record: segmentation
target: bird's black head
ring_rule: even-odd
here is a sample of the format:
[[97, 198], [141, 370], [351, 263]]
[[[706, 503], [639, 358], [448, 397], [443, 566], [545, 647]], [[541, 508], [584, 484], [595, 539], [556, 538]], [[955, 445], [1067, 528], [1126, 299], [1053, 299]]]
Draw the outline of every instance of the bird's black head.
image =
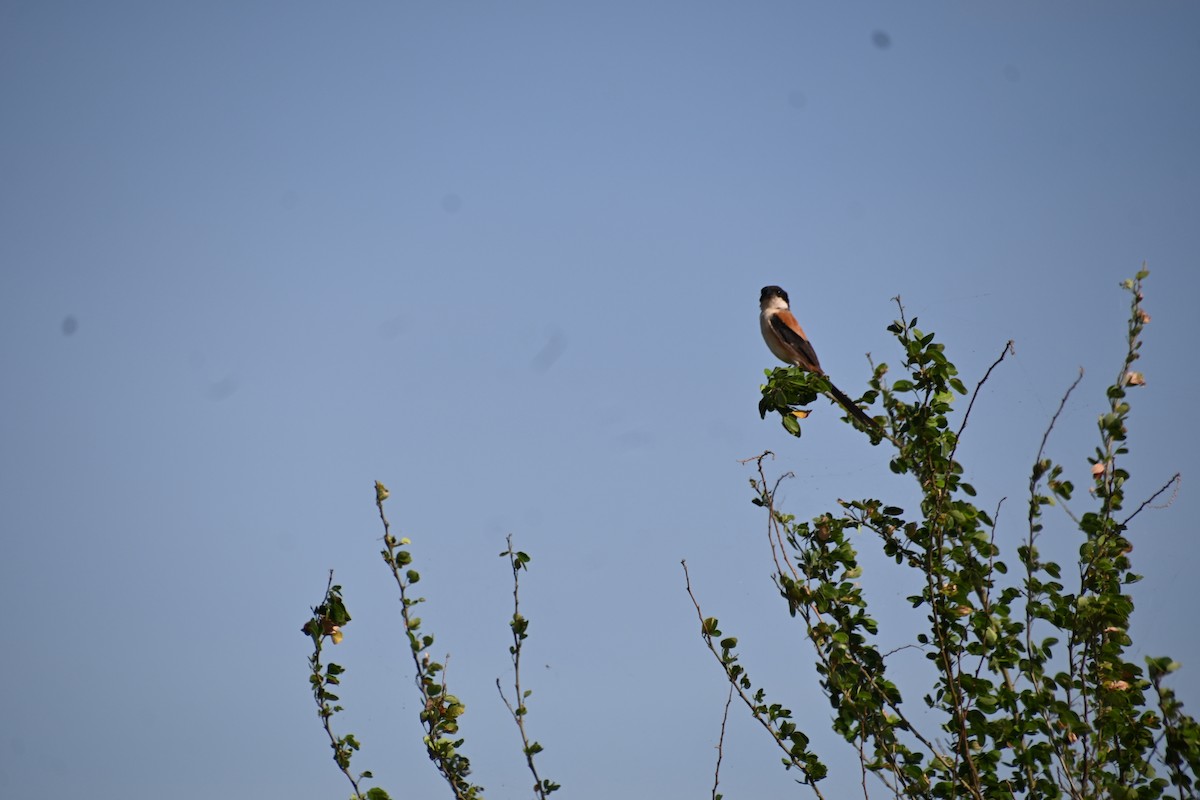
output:
[[769, 285], [762, 288], [760, 296], [760, 304], [772, 297], [780, 297], [786, 304], [790, 304], [787, 292], [779, 286], [773, 285]]

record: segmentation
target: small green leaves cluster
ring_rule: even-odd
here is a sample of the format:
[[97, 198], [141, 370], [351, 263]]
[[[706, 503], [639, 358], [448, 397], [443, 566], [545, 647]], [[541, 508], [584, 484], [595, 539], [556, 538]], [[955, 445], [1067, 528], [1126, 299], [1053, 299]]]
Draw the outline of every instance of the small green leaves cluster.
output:
[[471, 770], [469, 758], [459, 751], [465, 739], [459, 737], [459, 719], [467, 708], [458, 698], [449, 692], [445, 680], [445, 663], [434, 660], [430, 652], [434, 639], [433, 635], [422, 631], [422, 621], [415, 613], [416, 607], [425, 602], [425, 597], [413, 597], [410, 590], [420, 579], [420, 573], [414, 568], [409, 539], [394, 537], [382, 506], [390, 492], [380, 483], [376, 481], [376, 503], [384, 529], [384, 548], [380, 553], [399, 587], [402, 617], [415, 669], [415, 680], [423, 702], [420, 718], [425, 731], [424, 740], [427, 754], [459, 800], [474, 800], [482, 797], [483, 788], [474, 784], [468, 779]]
[[340, 699], [331, 688], [340, 685], [344, 668], [333, 662], [322, 664], [322, 653], [325, 642], [341, 643], [342, 629], [351, 619], [343, 600], [341, 586], [332, 584], [333, 575], [331, 571], [325, 595], [321, 603], [312, 608], [312, 616], [302, 627], [301, 631], [313, 641], [313, 654], [309, 657], [310, 669], [310, 683], [323, 727], [329, 739], [335, 762], [354, 788], [354, 800], [391, 800], [385, 790], [375, 787], [362, 794], [359, 784], [362, 780], [372, 778], [372, 772], [365, 771], [356, 776], [349, 771], [353, 753], [359, 750], [360, 744], [353, 734], [336, 735], [332, 728], [332, 718], [344, 708], [336, 704]]
[[[836, 403], [836, 392], [826, 375], [810, 372], [800, 367], [792, 366], [766, 370], [767, 383], [761, 386], [762, 396], [758, 405], [760, 418], [765, 418], [768, 413], [775, 412], [780, 416], [781, 424], [791, 435], [799, 438], [802, 434], [801, 421], [811, 413], [803, 407], [812, 404], [818, 396], [824, 394]], [[878, 444], [885, 435], [884, 431], [876, 426], [869, 426], [867, 431], [873, 444]], [[877, 399], [878, 393], [871, 389], [859, 399], [869, 406]]]
[[[1106, 391], [1107, 409], [1099, 418], [1100, 443], [1091, 459], [1093, 509], [1077, 517], [1066, 508], [1075, 490], [1064, 469], [1043, 454], [1057, 415], [1052, 419], [1031, 472], [1027, 535], [1014, 549], [1024, 570], [1011, 576], [998, 544], [996, 519], [974, 504], [976, 489], [964, 481], [957, 453], [981, 387], [1012, 349], [1010, 342], [980, 380], [956, 426], [950, 422], [957, 398], [969, 394], [941, 343], [903, 314], [888, 328], [900, 346], [903, 377], [888, 383], [888, 364], [875, 365], [865, 402], [881, 402], [893, 451], [891, 471], [914, 478], [922, 498], [913, 513], [875, 498], [839, 502], [840, 508], [803, 523], [778, 509], [759, 460], [753, 502], [767, 510], [777, 589], [814, 647], [821, 684], [835, 712], [832, 728], [857, 748], [864, 770], [874, 772], [894, 794], [910, 797], [1152, 798], [1194, 797], [1200, 754], [1200, 730], [1162, 680], [1178, 665], [1168, 659], [1147, 659], [1147, 670], [1127, 659], [1132, 601], [1126, 588], [1141, 578], [1131, 570], [1129, 524], [1156, 496], [1177, 483], [1178, 475], [1130, 515], [1120, 518], [1128, 474], [1119, 461], [1127, 452], [1128, 390], [1145, 382], [1133, 369], [1149, 317], [1141, 307], [1144, 271], [1122, 285], [1132, 296], [1125, 357], [1118, 378]], [[878, 628], [861, 589], [861, 531], [915, 584], [909, 602], [925, 616], [907, 645], [923, 652], [934, 668], [932, 683], [921, 695], [938, 729], [924, 732], [905, 715], [901, 689], [888, 678], [887, 657], [875, 643]], [[760, 415], [777, 410], [789, 431], [799, 436], [798, 409], [829, 388], [823, 377], [792, 369], [776, 369], [764, 387]], [[1061, 565], [1041, 558], [1037, 545], [1044, 526], [1043, 509], [1061, 505], [1080, 539], [1076, 587], [1068, 590]], [[715, 618], [702, 618], [702, 635], [739, 692], [750, 692], [749, 681], [734, 652], [735, 639], [720, 640]], [[760, 688], [747, 704], [777, 740], [790, 711], [763, 703]], [[788, 726], [788, 740], [808, 742], [806, 735]], [[814, 784], [823, 772], [805, 772]]]
[[761, 387], [762, 395], [758, 405], [760, 418], [765, 418], [768, 413], [775, 412], [780, 415], [782, 426], [791, 434], [797, 437], [801, 436], [800, 420], [808, 415], [800, 407], [811, 405], [820, 394], [829, 394], [830, 386], [828, 379], [822, 375], [806, 371], [798, 367], [780, 367], [765, 371], [769, 381]]
[[517, 702], [515, 707], [509, 700], [501, 687], [500, 680], [496, 681], [497, 688], [519, 731], [522, 743], [522, 751], [534, 780], [533, 789], [535, 796], [543, 800], [561, 787], [557, 782], [539, 777], [534, 757], [544, 749], [539, 742], [530, 740], [526, 730], [525, 722], [528, 711], [527, 701], [533, 690], [522, 689], [521, 678], [521, 656], [524, 642], [528, 638], [529, 620], [520, 613], [519, 586], [520, 571], [528, 569], [531, 558], [528, 554], [513, 548], [511, 534], [507, 538], [507, 549], [498, 555], [508, 559], [513, 579], [513, 613], [509, 623], [513, 641], [509, 649], [513, 670], [513, 687]]

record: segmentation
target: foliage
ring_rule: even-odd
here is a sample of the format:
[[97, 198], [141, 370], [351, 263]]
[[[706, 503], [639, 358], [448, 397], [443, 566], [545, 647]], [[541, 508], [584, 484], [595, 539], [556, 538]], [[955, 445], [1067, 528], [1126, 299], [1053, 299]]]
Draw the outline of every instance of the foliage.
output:
[[[859, 752], [865, 797], [867, 773], [877, 776], [894, 796], [933, 798], [1129, 798], [1194, 797], [1200, 756], [1200, 730], [1162, 680], [1179, 665], [1167, 658], [1147, 658], [1145, 668], [1126, 658], [1133, 601], [1125, 588], [1140, 579], [1131, 567], [1129, 525], [1156, 497], [1178, 483], [1178, 474], [1134, 511], [1122, 517], [1128, 473], [1119, 459], [1127, 453], [1128, 390], [1145, 382], [1133, 369], [1149, 317], [1142, 308], [1143, 271], [1123, 285], [1132, 297], [1125, 358], [1117, 379], [1108, 389], [1092, 466], [1091, 510], [1076, 517], [1066, 506], [1075, 489], [1043, 451], [1058, 414], [1051, 420], [1031, 472], [1026, 530], [1013, 576], [997, 542], [995, 516], [977, 507], [956, 455], [979, 390], [1011, 349], [1011, 342], [980, 381], [956, 429], [949, 420], [957, 396], [968, 394], [943, 346], [903, 314], [888, 328], [902, 349], [904, 376], [889, 384], [887, 363], [876, 366], [864, 402], [882, 404], [881, 429], [868, 435], [892, 443], [891, 470], [915, 478], [922, 500], [912, 511], [875, 498], [839, 502], [841, 507], [804, 523], [778, 508], [760, 456], [752, 501], [766, 510], [778, 590], [814, 647], [821, 686], [834, 709], [833, 729]], [[930, 712], [914, 719], [892, 677], [861, 585], [860, 530], [895, 564], [915, 577], [921, 589], [907, 600], [926, 615], [912, 642], [932, 664], [932, 683], [921, 699]], [[826, 769], [789, 709], [767, 700], [764, 688], [755, 688], [736, 653], [737, 638], [721, 634], [718, 619], [704, 616], [693, 594], [704, 640], [746, 706], [786, 755], [783, 760], [819, 798]], [[799, 407], [829, 389], [822, 377], [791, 368], [770, 371], [759, 412], [776, 411], [788, 431], [799, 436]], [[1061, 505], [1079, 536], [1079, 557], [1070, 589], [1062, 567], [1038, 553], [1044, 508]]]
[[[394, 537], [383, 507], [391, 492], [381, 483], [375, 482], [376, 504], [384, 531], [382, 557], [398, 587], [403, 621], [415, 672], [415, 682], [423, 704], [420, 719], [425, 732], [423, 740], [427, 754], [457, 800], [482, 800], [484, 788], [469, 781], [470, 761], [460, 750], [465, 741], [459, 735], [459, 720], [467, 706], [449, 691], [445, 677], [448, 656], [439, 663], [430, 655], [435, 636], [423, 631], [421, 618], [415, 615], [415, 608], [426, 601], [424, 597], [413, 597], [411, 589], [422, 578], [414, 566], [410, 539]], [[363, 793], [359, 782], [373, 776], [369, 771], [355, 776], [349, 770], [351, 755], [361, 747], [353, 734], [337, 737], [332, 730], [330, 719], [344, 708], [330, 704], [340, 699], [327, 688], [339, 684], [345, 669], [333, 662], [322, 668], [322, 652], [326, 640], [338, 645], [344, 636], [343, 627], [351, 620], [342, 597], [342, 587], [334, 585], [332, 571], [323, 602], [312, 609], [313, 615], [301, 630], [312, 639], [314, 651], [310, 658], [310, 679], [322, 724], [334, 751], [334, 760], [354, 789], [353, 800], [391, 800], [386, 791], [375, 786]], [[513, 667], [513, 679], [518, 705], [512, 707], [496, 680], [501, 697], [516, 723], [522, 742], [522, 752], [534, 779], [533, 793], [542, 800], [561, 787], [558, 783], [539, 777], [534, 758], [544, 747], [528, 738], [525, 723], [531, 690], [521, 688], [520, 659], [523, 644], [528, 635], [529, 621], [519, 611], [519, 574], [532, 561], [530, 555], [513, 549], [510, 535], [507, 550], [499, 555], [508, 559], [513, 576], [514, 611], [510, 624], [514, 643], [509, 649]]]
[[[1129, 660], [1132, 570], [1130, 524], [1161, 495], [1178, 484], [1178, 475], [1124, 516], [1129, 390], [1146, 382], [1134, 368], [1148, 316], [1142, 308], [1144, 271], [1123, 284], [1132, 297], [1125, 356], [1118, 377], [1106, 391], [1085, 514], [1069, 510], [1076, 492], [1061, 466], [1045, 456], [1046, 443], [1079, 379], [1068, 389], [1042, 438], [1028, 482], [1028, 504], [1020, 545], [1003, 550], [997, 540], [998, 505], [992, 514], [974, 505], [975, 492], [956, 457], [980, 390], [1012, 349], [1009, 343], [979, 381], [956, 427], [950, 423], [957, 399], [969, 394], [942, 345], [901, 312], [889, 328], [901, 348], [903, 376], [889, 383], [887, 363], [876, 365], [868, 389], [857, 402], [882, 408], [872, 423], [859, 420], [872, 444], [891, 444], [890, 469], [915, 480], [921, 501], [911, 510], [873, 497], [839, 502], [839, 508], [803, 522], [776, 506], [779, 479], [769, 482], [759, 455], [752, 501], [765, 510], [776, 588], [814, 647], [820, 684], [834, 711], [832, 728], [855, 748], [860, 760], [863, 797], [869, 796], [867, 777], [874, 774], [893, 797], [988, 799], [1002, 797], [1140, 800], [1195, 797], [1200, 769], [1200, 728], [1164, 681], [1180, 665], [1167, 657], [1147, 657], [1144, 667]], [[426, 753], [458, 800], [482, 798], [483, 789], [472, 782], [458, 722], [467, 709], [445, 683], [446, 660], [432, 659], [433, 639], [414, 612], [426, 600], [411, 593], [421, 577], [415, 568], [410, 539], [394, 537], [382, 506], [390, 492], [376, 482], [376, 503], [384, 531], [382, 556], [398, 587], [400, 608], [419, 692]], [[782, 752], [782, 762], [820, 799], [828, 771], [793, 712], [753, 683], [737, 652], [738, 638], [721, 632], [717, 618], [704, 615], [684, 564], [685, 579], [705, 642], [729, 682], [711, 795], [717, 800], [726, 721], [735, 694]], [[917, 587], [908, 600], [923, 620], [904, 647], [920, 650], [929, 664], [929, 685], [918, 691], [925, 708], [913, 713], [889, 670], [889, 660], [862, 586], [861, 533]], [[371, 772], [351, 773], [350, 760], [360, 746], [354, 734], [336, 735], [332, 727], [344, 668], [323, 661], [324, 644], [340, 642], [350, 617], [331, 571], [324, 598], [301, 630], [313, 641], [309, 682], [335, 762], [353, 786], [355, 800], [390, 800], [382, 788], [359, 789]], [[520, 607], [519, 579], [531, 560], [508, 539], [504, 553], [513, 577], [512, 700], [495, 684], [516, 726], [536, 797], [543, 800], [561, 787], [540, 775], [534, 758], [544, 749], [525, 730], [532, 692], [521, 685], [521, 654], [530, 626]], [[806, 406], [822, 394], [849, 404], [824, 376], [782, 367], [767, 373], [759, 414], [778, 413], [786, 430], [799, 437]], [[1039, 552], [1046, 508], [1060, 506], [1079, 540], [1078, 559], [1069, 572]]]

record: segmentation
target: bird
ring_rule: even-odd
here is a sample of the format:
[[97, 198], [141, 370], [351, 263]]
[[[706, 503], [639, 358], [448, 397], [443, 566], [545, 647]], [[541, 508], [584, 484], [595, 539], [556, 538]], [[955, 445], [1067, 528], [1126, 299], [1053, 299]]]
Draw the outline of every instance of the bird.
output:
[[[760, 329], [764, 340], [771, 352], [784, 363], [791, 364], [818, 375], [828, 377], [821, 367], [818, 357], [803, 329], [791, 311], [787, 292], [779, 286], [769, 285], [762, 288], [760, 296]], [[870, 428], [876, 428], [877, 424], [860, 408], [831, 382], [829, 391], [851, 416]]]

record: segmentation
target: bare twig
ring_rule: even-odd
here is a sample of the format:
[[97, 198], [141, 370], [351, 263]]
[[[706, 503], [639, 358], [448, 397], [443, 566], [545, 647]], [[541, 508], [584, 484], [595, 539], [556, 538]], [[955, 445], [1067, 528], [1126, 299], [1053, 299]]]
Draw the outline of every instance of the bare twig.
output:
[[867, 758], [865, 752], [865, 747], [867, 735], [866, 726], [860, 716], [859, 725], [860, 734], [858, 738], [857, 747], [860, 763], [860, 776], [861, 784], [864, 800], [869, 800], [869, 792], [867, 786]]
[[718, 800], [719, 777], [720, 769], [723, 757], [723, 745], [729, 710], [733, 698], [734, 688], [731, 683], [724, 709], [720, 729], [720, 733], [717, 748], [717, 756], [714, 774], [714, 781], [712, 791], [712, 796], [713, 800]]
[[[783, 569], [780, 565], [780, 557], [794, 579], [799, 580], [800, 576], [798, 571], [787, 554], [783, 539], [782, 526], [780, 520], [774, 510], [773, 503], [769, 506], [768, 531], [768, 538], [774, 563], [779, 574], [783, 575]], [[783, 481], [795, 477], [793, 473], [789, 471], [780, 475], [767, 495], [769, 503], [773, 498]], [[760, 462], [759, 471], [765, 486], [765, 477]]]
[[989, 378], [994, 369], [1004, 360], [1006, 356], [1015, 353], [1013, 340], [1009, 340], [1005, 345], [1000, 355], [988, 369], [978, 383], [973, 392], [959, 429], [956, 434], [956, 439], [961, 438], [961, 435], [966, 426], [972, 410], [978, 396], [983, 386]]
[[1122, 528], [1126, 527], [1130, 521], [1146, 508], [1150, 507], [1154, 500], [1174, 485], [1174, 491], [1170, 499], [1164, 504], [1160, 506], [1151, 506], [1157, 508], [1163, 508], [1168, 507], [1174, 502], [1181, 484], [1181, 473], [1176, 473], [1172, 478], [1138, 507], [1135, 511], [1120, 524]]
[[769, 456], [774, 459], [775, 455], [771, 450], [765, 450], [764, 452], [756, 456], [737, 460], [739, 463], [744, 465], [752, 461], [757, 462], [761, 465], [762, 460]]
[[1044, 453], [1048, 439], [1066, 405], [1070, 396], [1080, 383], [1085, 374], [1082, 366], [1076, 378], [1065, 392], [1043, 435], [1036, 460], [1040, 461]]
[[[783, 567], [780, 561], [781, 557], [794, 578], [798, 580], [799, 575], [795, 567], [787, 557], [779, 522], [772, 508], [769, 508], [768, 525], [768, 539], [774, 563], [779, 574], [783, 574]], [[763, 461], [769, 456], [773, 458], [775, 454], [768, 450], [757, 456], [738, 460], [742, 465], [755, 462], [759, 477], [757, 481], [751, 482], [764, 500], [767, 508], [782, 481], [794, 477], [794, 473], [790, 472], [783, 473], [778, 477], [770, 490], [767, 489], [767, 480], [763, 466]]]

